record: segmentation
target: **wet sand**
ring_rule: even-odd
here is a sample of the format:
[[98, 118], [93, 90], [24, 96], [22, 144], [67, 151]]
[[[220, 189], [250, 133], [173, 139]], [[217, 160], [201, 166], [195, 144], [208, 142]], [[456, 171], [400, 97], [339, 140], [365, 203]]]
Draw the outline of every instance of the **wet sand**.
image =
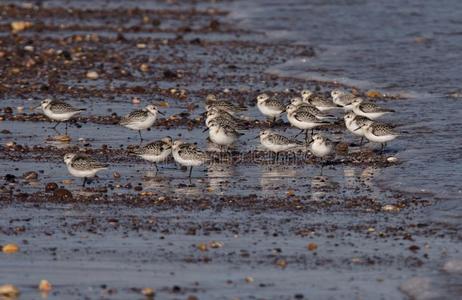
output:
[[[0, 163], [2, 167], [0, 189], [0, 244], [17, 243], [21, 250], [14, 254], [0, 254], [0, 284], [12, 283], [21, 290], [21, 300], [40, 297], [36, 287], [41, 278], [49, 280], [55, 288], [46, 296], [51, 299], [143, 299], [141, 288], [154, 287], [158, 299], [310, 299], [400, 299], [409, 296], [421, 299], [439, 299], [460, 293], [460, 275], [443, 271], [443, 266], [448, 260], [460, 257], [458, 225], [451, 222], [430, 222], [426, 216], [439, 199], [428, 193], [410, 193], [381, 186], [379, 179], [382, 171], [392, 166], [399, 167], [400, 160], [390, 162], [400, 149], [390, 147], [383, 154], [370, 145], [359, 149], [356, 139], [345, 132], [341, 121], [323, 130], [341, 143], [320, 176], [320, 161], [301, 150], [295, 156], [286, 156], [276, 165], [254, 138], [260, 129], [270, 126], [257, 112], [254, 99], [261, 91], [274, 91], [282, 99], [287, 99], [305, 86], [327, 91], [340, 85], [268, 75], [264, 70], [296, 57], [312, 57], [316, 55], [311, 46], [268, 41], [264, 34], [236, 27], [229, 18], [225, 3], [189, 2], [179, 5], [174, 2], [153, 3], [146, 1], [104, 6], [85, 1], [51, 1], [42, 6], [22, 6], [1, 4], [0, 45], [1, 94], [0, 117]], [[138, 134], [116, 124], [124, 113], [152, 102], [156, 102], [167, 115], [143, 136], [151, 140], [169, 136], [195, 142], [211, 156], [210, 163], [194, 170], [192, 180], [171, 161], [164, 163], [156, 176], [151, 165], [128, 154], [130, 149], [139, 145]], [[202, 115], [205, 96], [211, 92], [250, 107], [244, 118], [245, 134], [230, 154], [218, 153], [206, 140]], [[69, 127], [70, 143], [51, 141], [58, 133], [50, 128], [53, 124], [32, 108], [47, 96], [89, 109]], [[64, 153], [82, 151], [112, 165], [85, 189], [68, 174], [62, 160]], [[419, 295], [402, 285], [413, 277], [429, 278], [430, 285], [418, 285]], [[31, 28], [12, 34], [9, 23], [20, 20], [31, 22]], [[406, 99], [378, 98], [373, 100], [390, 107], [400, 106]], [[288, 135], [298, 133], [283, 119], [275, 127]], [[98, 79], [87, 79], [87, 71], [97, 71]], [[141, 105], [131, 104], [134, 97], [141, 99]]]

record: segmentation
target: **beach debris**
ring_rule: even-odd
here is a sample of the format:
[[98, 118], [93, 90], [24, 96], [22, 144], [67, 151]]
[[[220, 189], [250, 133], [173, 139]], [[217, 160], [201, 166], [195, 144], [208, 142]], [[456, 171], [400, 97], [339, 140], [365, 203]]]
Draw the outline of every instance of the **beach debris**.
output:
[[219, 241], [212, 241], [209, 243], [209, 247], [215, 249], [222, 248], [224, 245], [224, 243]]
[[398, 206], [389, 204], [387, 205], [382, 206], [382, 211], [391, 212], [399, 212], [400, 210], [400, 208]]
[[15, 286], [11, 284], [5, 284], [0, 286], [0, 295], [5, 297], [14, 298], [18, 296], [19, 296], [20, 292], [18, 288]]
[[52, 290], [52, 286], [50, 282], [48, 280], [42, 279], [39, 284], [38, 287], [39, 291], [48, 293], [49, 292]]
[[89, 71], [86, 73], [86, 77], [89, 79], [95, 80], [99, 78], [99, 74], [95, 71]]
[[445, 272], [452, 273], [462, 273], [462, 260], [449, 260], [444, 264], [443, 269]]
[[7, 244], [2, 247], [2, 252], [6, 254], [12, 254], [18, 252], [20, 249], [18, 245], [11, 243], [9, 244]]
[[316, 243], [310, 243], [307, 245], [307, 249], [310, 251], [314, 251], [317, 250], [318, 246]]
[[276, 264], [279, 268], [284, 269], [286, 268], [288, 264], [286, 260], [282, 258], [278, 259], [277, 258]]
[[152, 288], [144, 288], [141, 290], [141, 294], [147, 297], [153, 297], [155, 294], [155, 290]]
[[29, 172], [25, 172], [22, 177], [23, 177], [24, 180], [29, 181], [34, 181], [38, 179], [38, 173], [34, 171], [27, 171]]
[[202, 243], [200, 243], [196, 246], [198, 250], [202, 251], [203, 252], [207, 251], [208, 249], [208, 247], [206, 243], [200, 242]]
[[248, 277], [245, 277], [245, 282], [248, 283], [253, 283], [254, 282], [254, 278], [250, 276], [246, 276]]
[[10, 24], [12, 32], [15, 33], [26, 30], [32, 27], [33, 25], [33, 23], [26, 21], [14, 21]]
[[383, 96], [379, 91], [375, 90], [370, 90], [366, 92], [366, 96], [370, 98], [383, 98]]

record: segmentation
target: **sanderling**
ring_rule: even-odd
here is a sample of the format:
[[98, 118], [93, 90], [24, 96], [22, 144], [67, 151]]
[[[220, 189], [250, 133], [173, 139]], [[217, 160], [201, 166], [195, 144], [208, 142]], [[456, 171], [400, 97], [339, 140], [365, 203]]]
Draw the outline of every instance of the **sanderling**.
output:
[[353, 109], [352, 105], [354, 100], [356, 96], [350, 93], [343, 91], [335, 89], [331, 91], [331, 95], [333, 99], [333, 103], [334, 103], [339, 106], [344, 108], [344, 110], [349, 111]]
[[285, 111], [285, 107], [283, 103], [275, 99], [270, 98], [267, 94], [264, 93], [257, 96], [257, 106], [261, 113], [273, 119], [273, 122], [275, 122], [277, 117], [278, 117]]
[[209, 94], [206, 98], [206, 110], [208, 111], [213, 108], [216, 108], [225, 111], [230, 114], [233, 115], [236, 113], [241, 112], [246, 110], [247, 108], [241, 105], [237, 105], [225, 100], [218, 100], [216, 96], [212, 94]]
[[[45, 115], [49, 118], [53, 120], [59, 122], [53, 127], [54, 129], [62, 122], [67, 121], [73, 117], [81, 112], [87, 110], [82, 108], [76, 108], [64, 102], [60, 101], [54, 101], [50, 99], [46, 99], [41, 102], [41, 104], [36, 108], [40, 107]], [[67, 122], [66, 124], [66, 135], [67, 133]]]
[[84, 187], [87, 181], [87, 178], [95, 177], [96, 173], [107, 168], [110, 165], [101, 163], [97, 161], [90, 157], [80, 154], [69, 153], [64, 156], [64, 161], [67, 167], [70, 174], [76, 177], [84, 178], [82, 187], [83, 185]]
[[[290, 108], [293, 112], [296, 109], [304, 107], [302, 108], [307, 111], [321, 120], [326, 119], [332, 119], [336, 117], [334, 116], [321, 111], [314, 106], [308, 103], [303, 101], [300, 97], [293, 97], [291, 101], [291, 105], [294, 105]], [[289, 105], [286, 110], [288, 114], [289, 112]]]
[[156, 174], [158, 170], [157, 164], [166, 160], [172, 151], [172, 146], [173, 142], [171, 137], [166, 137], [157, 141], [151, 142], [137, 149], [132, 150], [131, 153], [135, 154], [148, 161], [153, 162], [156, 169]]
[[346, 113], [344, 117], [345, 125], [348, 130], [349, 131], [353, 134], [361, 137], [360, 146], [361, 146], [363, 141], [364, 135], [364, 131], [362, 128], [365, 124], [369, 122], [373, 122], [368, 118], [363, 116], [359, 116], [354, 113], [355, 112], [349, 111], [351, 112]]
[[185, 143], [179, 140], [175, 140], [173, 144], [172, 149], [172, 153], [173, 157], [178, 164], [188, 167], [189, 165], [190, 169], [189, 174], [189, 178], [191, 178], [192, 170], [193, 166], [198, 166], [202, 164], [206, 161], [207, 157], [206, 153], [197, 149], [197, 147], [193, 144]]
[[141, 130], [151, 127], [154, 123], [157, 117], [158, 113], [163, 115], [163, 113], [159, 111], [156, 106], [152, 105], [147, 105], [144, 109], [140, 110], [136, 110], [126, 115], [120, 120], [120, 124], [130, 129], [139, 131], [140, 140], [144, 140], [141, 135]]
[[292, 104], [290, 104], [287, 110], [288, 112], [287, 117], [290, 124], [295, 127], [305, 132], [305, 143], [308, 139], [308, 132], [311, 128], [312, 134], [314, 129], [314, 128], [325, 125], [330, 124], [327, 121], [321, 120], [314, 115], [310, 113], [309, 108], [307, 109], [303, 106], [298, 108]]
[[304, 101], [314, 106], [321, 111], [325, 111], [333, 109], [338, 108], [335, 104], [327, 99], [322, 95], [313, 92], [309, 90], [302, 90], [301, 94], [303, 101]]
[[312, 140], [310, 144], [310, 150], [313, 155], [317, 157], [321, 158], [321, 176], [324, 165], [323, 162], [323, 158], [331, 154], [333, 150], [334, 146], [333, 142], [328, 139], [320, 134], [317, 134], [312, 137]]
[[395, 112], [393, 111], [395, 110], [384, 108], [383, 108], [375, 104], [370, 102], [366, 102], [361, 98], [355, 98], [355, 99], [352, 104], [353, 108], [353, 112], [357, 115], [363, 116], [368, 118], [372, 120], [376, 119], [387, 113]]
[[222, 147], [222, 146], [227, 147], [236, 141], [242, 134], [238, 132], [231, 126], [227, 125], [224, 123], [220, 123], [220, 119], [214, 119], [209, 122], [209, 136], [211, 141], [216, 144]]
[[362, 128], [364, 135], [369, 141], [381, 144], [381, 150], [383, 150], [387, 142], [394, 140], [395, 138], [399, 136], [399, 133], [394, 130], [393, 126], [387, 124], [375, 122], [367, 122]]
[[272, 131], [268, 129], [260, 132], [260, 141], [263, 146], [272, 152], [276, 153], [276, 160], [278, 160], [279, 152], [288, 151], [304, 144], [300, 141], [277, 134]]
[[210, 124], [212, 120], [217, 120], [218, 123], [236, 128], [241, 126], [238, 120], [230, 114], [224, 111], [214, 108], [213, 108], [206, 112], [206, 118], [205, 122], [207, 127], [210, 127]]

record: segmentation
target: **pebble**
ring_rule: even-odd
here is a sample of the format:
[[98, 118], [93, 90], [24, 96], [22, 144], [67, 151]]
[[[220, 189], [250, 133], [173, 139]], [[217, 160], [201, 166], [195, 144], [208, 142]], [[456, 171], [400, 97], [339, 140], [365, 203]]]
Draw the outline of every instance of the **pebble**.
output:
[[20, 249], [18, 245], [14, 244], [10, 243], [12, 244], [7, 244], [2, 247], [2, 252], [6, 254], [12, 254], [18, 252]]
[[19, 289], [13, 285], [11, 284], [5, 284], [0, 286], [0, 295], [6, 297], [13, 298], [17, 297], [20, 293]]
[[13, 32], [19, 32], [30, 28], [34, 25], [30, 22], [24, 21], [12, 21], [10, 25]]
[[398, 162], [398, 158], [394, 157], [389, 157], [388, 156], [387, 161], [391, 163], [395, 163]]
[[114, 179], [118, 179], [121, 178], [121, 174], [118, 172], [113, 172], [113, 174], [112, 174]]
[[254, 282], [254, 278], [250, 276], [246, 276], [248, 277], [245, 277], [245, 282], [248, 283], [253, 283]]
[[99, 78], [99, 74], [95, 71], [89, 71], [86, 73], [86, 77], [89, 79], [90, 79], [94, 80]]
[[141, 99], [137, 97], [133, 97], [135, 98], [132, 98], [132, 103], [135, 104], [140, 104], [141, 103]]
[[25, 173], [24, 173], [22, 177], [24, 177], [22, 178], [28, 181], [33, 181], [38, 179], [38, 173], [34, 171], [30, 171]]
[[419, 300], [428, 299], [432, 299], [437, 297], [437, 293], [431, 290], [431, 279], [424, 277], [412, 277], [400, 285], [400, 289], [403, 293], [407, 295], [412, 299]]
[[48, 280], [42, 279], [39, 284], [38, 289], [42, 292], [50, 292], [52, 290], [52, 286], [50, 282]]
[[143, 72], [148, 72], [150, 68], [148, 64], [144, 63], [140, 65], [140, 70]]
[[315, 251], [318, 247], [319, 246], [315, 243], [310, 243], [307, 245], [307, 249], [310, 251]]
[[197, 246], [197, 250], [198, 249], [203, 252], [207, 251], [208, 249], [208, 248], [207, 244], [203, 243], [199, 243]]
[[153, 297], [155, 294], [155, 290], [152, 288], [143, 288], [141, 291], [142, 294], [147, 297]]
[[462, 260], [449, 260], [444, 264], [443, 269], [445, 272], [452, 273], [462, 273]]
[[45, 187], [45, 192], [56, 191], [54, 190], [58, 189], [58, 185], [56, 183], [52, 182], [48, 183], [47, 183]]
[[394, 205], [390, 205], [390, 204], [388, 205], [384, 205], [382, 208], [383, 211], [392, 212], [399, 212], [400, 210], [400, 208]]
[[69, 190], [60, 188], [60, 189], [55, 190], [53, 194], [53, 198], [56, 200], [69, 200], [73, 198], [73, 196], [71, 192]]

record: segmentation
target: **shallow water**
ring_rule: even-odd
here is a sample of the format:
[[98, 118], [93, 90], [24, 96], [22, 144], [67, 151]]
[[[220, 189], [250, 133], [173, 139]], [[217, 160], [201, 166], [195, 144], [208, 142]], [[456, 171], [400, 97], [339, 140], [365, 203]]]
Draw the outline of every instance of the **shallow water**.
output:
[[[295, 58], [283, 64], [269, 67], [267, 72], [290, 77], [342, 83], [366, 89], [377, 89], [386, 94], [405, 96], [406, 100], [386, 103], [399, 112], [387, 119], [394, 123], [401, 124], [400, 128], [405, 134], [390, 146], [400, 149], [399, 156], [404, 162], [403, 166], [386, 169], [380, 180], [391, 187], [411, 191], [424, 191], [434, 193], [437, 197], [457, 201], [462, 195], [460, 184], [462, 180], [462, 99], [448, 96], [461, 90], [462, 74], [457, 62], [462, 59], [462, 1], [448, 0], [435, 2], [414, 0], [370, 1], [355, 0], [349, 1], [270, 1], [236, 2], [232, 16], [244, 27], [257, 28], [266, 33], [270, 39], [286, 40], [291, 43], [304, 43], [315, 46], [316, 54], [314, 58]], [[457, 202], [446, 202], [451, 211], [457, 208], [461, 217], [462, 212]]]

